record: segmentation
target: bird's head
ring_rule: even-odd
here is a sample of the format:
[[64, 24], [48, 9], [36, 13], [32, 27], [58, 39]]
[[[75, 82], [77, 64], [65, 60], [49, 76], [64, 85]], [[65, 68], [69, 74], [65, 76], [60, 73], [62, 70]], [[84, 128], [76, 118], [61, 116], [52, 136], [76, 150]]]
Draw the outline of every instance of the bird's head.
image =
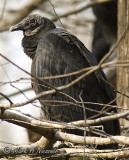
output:
[[34, 15], [30, 15], [26, 18], [24, 19], [19, 23], [11, 27], [10, 26], [10, 30], [9, 28], [10, 32], [19, 30], [23, 31], [24, 35], [27, 36], [32, 36], [36, 34], [42, 30], [46, 31], [51, 29], [54, 28], [55, 28], [55, 27], [54, 23], [49, 20], [46, 18], [39, 16], [41, 15], [35, 14]]

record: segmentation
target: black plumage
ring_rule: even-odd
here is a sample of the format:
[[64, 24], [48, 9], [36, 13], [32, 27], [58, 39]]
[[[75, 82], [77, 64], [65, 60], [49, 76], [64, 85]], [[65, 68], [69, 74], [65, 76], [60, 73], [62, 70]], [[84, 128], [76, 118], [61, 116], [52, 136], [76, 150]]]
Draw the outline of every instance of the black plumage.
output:
[[115, 42], [117, 38], [117, 0], [112, 0], [114, 1], [111, 1], [100, 4], [93, 6], [93, 11], [95, 15], [97, 20], [95, 24], [93, 39], [92, 48], [93, 48], [92, 51], [95, 55], [95, 58], [96, 56], [98, 62], [100, 61], [109, 50], [111, 47]]
[[[22, 41], [22, 45], [26, 54], [33, 60], [32, 65], [31, 74], [39, 78], [43, 77], [50, 76], [60, 75], [76, 71], [91, 66], [97, 65], [97, 62], [92, 53], [91, 54], [88, 50], [80, 40], [70, 33], [63, 29], [57, 28], [56, 27], [53, 22], [46, 18], [40, 16], [36, 14], [37, 15], [31, 15], [26, 18], [16, 25], [10, 28], [11, 31], [22, 30], [24, 34], [24, 37]], [[107, 80], [101, 68], [99, 70], [89, 75], [78, 82], [69, 88], [65, 89], [61, 92], [41, 98], [40, 97], [40, 101], [44, 114], [44, 118], [52, 120], [57, 120], [65, 122], [80, 120], [84, 119], [84, 113], [80, 103], [80, 107], [73, 104], [74, 99], [80, 102], [90, 102], [101, 103], [106, 104], [114, 100], [114, 95], [112, 90], [110, 87], [103, 79]], [[116, 135], [120, 134], [119, 124], [118, 120], [114, 120], [103, 123], [104, 129], [107, 134]], [[82, 74], [75, 75], [63, 78], [45, 80], [55, 87], [65, 85], [71, 82]], [[97, 114], [99, 115], [96, 117], [104, 116], [98, 114], [98, 111], [105, 110], [102, 106], [95, 104], [85, 104], [86, 112], [86, 118], [88, 119]], [[52, 89], [49, 87], [45, 86], [43, 82], [38, 80], [32, 80], [32, 86], [37, 95], [38, 94], [44, 91]], [[109, 112], [117, 112], [115, 108], [111, 108]], [[116, 101], [111, 104], [116, 106]], [[88, 110], [93, 109], [94, 111]], [[44, 101], [49, 100], [51, 101]], [[64, 103], [60, 102], [63, 101]]]

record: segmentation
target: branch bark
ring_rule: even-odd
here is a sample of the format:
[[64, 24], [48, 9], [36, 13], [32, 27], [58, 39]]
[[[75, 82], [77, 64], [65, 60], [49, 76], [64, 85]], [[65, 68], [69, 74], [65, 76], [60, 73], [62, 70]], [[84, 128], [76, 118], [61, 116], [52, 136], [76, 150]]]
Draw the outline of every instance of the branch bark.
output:
[[[117, 56], [118, 60], [123, 60], [121, 61], [128, 60], [129, 60], [129, 1], [127, 0], [118, 0], [118, 38], [121, 37], [123, 30], [125, 30], [127, 27], [127, 33], [123, 41], [119, 44], [118, 48], [118, 52]], [[129, 95], [129, 88], [128, 90], [129, 84], [129, 67], [118, 67], [117, 70], [117, 87], [120, 92], [125, 92], [126, 90], [126, 94]], [[126, 109], [126, 110], [129, 109], [128, 105], [129, 103], [129, 99], [127, 97], [123, 96], [121, 96], [118, 100], [118, 105], [123, 106], [123, 108], [121, 111], [123, 111], [123, 109]], [[125, 120], [123, 120], [121, 121], [122, 125], [125, 125]], [[119, 95], [120, 94], [116, 95], [119, 96]], [[126, 123], [128, 123], [127, 120]]]
[[49, 160], [63, 160], [63, 158], [67, 156], [67, 158], [74, 157], [84, 157], [82, 156], [93, 158], [103, 158], [101, 159], [110, 158], [115, 159], [116, 157], [119, 158], [124, 158], [129, 156], [129, 149], [127, 148], [123, 149], [111, 150], [102, 150], [83, 148], [69, 148], [53, 149], [51, 150], [42, 146], [38, 145], [36, 141], [36, 143], [31, 145], [14, 146], [4, 147], [0, 147], [0, 158], [4, 157], [8, 157], [13, 156], [15, 157], [19, 155], [36, 156], [41, 157], [45, 157]]
[[107, 138], [96, 137], [92, 137], [88, 136], [88, 137], [79, 136], [71, 134], [65, 133], [62, 132], [49, 127], [49, 128], [45, 126], [34, 126], [30, 123], [35, 119], [22, 114], [16, 111], [12, 110], [4, 110], [6, 111], [2, 111], [1, 115], [1, 119], [14, 124], [21, 126], [30, 130], [43, 136], [51, 141], [66, 141], [79, 144], [93, 144], [97, 145], [112, 144], [114, 143], [125, 144], [129, 145], [129, 138], [124, 136], [111, 136]]
[[[50, 141], [46, 138], [45, 137], [41, 137], [41, 139], [35, 143], [28, 145], [18, 145], [20, 146], [11, 145], [4, 147], [0, 147], [0, 158], [4, 157], [21, 155], [40, 155], [38, 156], [42, 155], [43, 151], [51, 149], [54, 141]], [[53, 154], [56, 154], [56, 152], [53, 152]], [[45, 154], [47, 155], [50, 153]]]

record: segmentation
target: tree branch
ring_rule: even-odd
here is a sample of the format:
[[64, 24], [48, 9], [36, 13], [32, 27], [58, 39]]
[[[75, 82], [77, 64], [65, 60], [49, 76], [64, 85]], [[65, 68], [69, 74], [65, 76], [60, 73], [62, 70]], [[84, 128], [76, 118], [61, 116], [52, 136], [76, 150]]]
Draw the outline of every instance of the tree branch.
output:
[[46, 0], [31, 0], [31, 3], [29, 3], [21, 9], [19, 9], [19, 10], [15, 12], [15, 16], [11, 15], [9, 19], [7, 15], [7, 19], [4, 19], [2, 23], [0, 25], [0, 32], [3, 31], [8, 30], [10, 26], [11, 26], [17, 23], [27, 16], [28, 16], [29, 13], [38, 7], [38, 5], [40, 5], [44, 1]]
[[117, 119], [123, 118], [128, 116], [129, 115], [129, 111], [125, 111], [127, 112], [118, 113], [110, 116], [101, 117], [96, 119], [90, 120], [85, 120], [87, 121], [83, 120], [77, 121], [69, 123], [67, 124], [73, 124], [73, 125], [82, 127], [94, 125], [99, 124], [103, 122], [110, 121]]
[[91, 2], [78, 9], [74, 9], [74, 10], [63, 14], [58, 16], [56, 15], [55, 17], [50, 20], [55, 21], [56, 21], [60, 19], [60, 18], [64, 18], [65, 16], [65, 18], [71, 15], [76, 14], [85, 10], [89, 8], [94, 6], [95, 5], [99, 5], [97, 4], [108, 2], [113, 0], [97, 0], [92, 2]]
[[60, 141], [66, 141], [79, 144], [92, 144], [99, 145], [110, 144], [114, 143], [125, 144], [129, 145], [129, 138], [124, 136], [111, 136], [107, 138], [93, 137], [89, 137], [89, 136], [85, 138], [85, 137], [61, 132], [62, 131], [58, 131], [52, 128], [49, 128], [45, 126], [44, 127], [38, 126], [34, 126], [30, 123], [35, 119], [22, 114], [19, 114], [19, 112], [12, 110], [3, 110], [1, 114], [1, 119], [6, 121], [23, 127], [28, 129], [45, 137], [51, 141], [55, 140], [55, 141], [59, 140]]
[[[50, 141], [46, 138], [45, 137], [41, 137], [41, 139], [35, 143], [28, 145], [18, 145], [20, 146], [11, 145], [4, 147], [0, 147], [0, 158], [5, 157], [11, 156], [24, 155], [36, 155], [41, 156], [43, 154], [43, 150], [45, 155], [45, 149], [46, 151], [50, 149], [51, 149], [54, 142], [55, 141]], [[56, 151], [54, 152], [53, 150], [53, 154], [55, 154], [58, 152]], [[50, 153], [48, 152], [47, 151], [46, 156]]]
[[58, 150], [60, 151], [67, 154], [68, 155], [70, 156], [68, 157], [84, 157], [82, 156], [93, 158], [98, 158], [105, 159], [110, 158], [114, 159], [119, 158], [128, 157], [129, 155], [129, 149], [113, 150], [105, 150], [89, 149], [85, 149], [84, 151], [84, 148], [63, 148]]

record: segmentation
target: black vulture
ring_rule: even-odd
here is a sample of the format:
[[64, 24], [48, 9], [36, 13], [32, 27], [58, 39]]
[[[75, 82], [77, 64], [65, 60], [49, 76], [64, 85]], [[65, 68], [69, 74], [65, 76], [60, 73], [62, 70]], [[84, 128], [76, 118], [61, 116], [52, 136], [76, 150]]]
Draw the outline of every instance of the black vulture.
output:
[[[56, 28], [55, 24], [52, 21], [37, 14], [33, 15], [30, 15], [19, 23], [9, 29], [12, 31], [23, 30], [24, 37], [22, 41], [22, 45], [26, 54], [32, 59], [32, 63], [31, 74], [34, 76], [39, 78], [60, 75], [62, 75], [80, 70], [87, 67], [94, 66], [98, 64], [94, 56], [84, 45], [79, 39], [64, 29]], [[45, 119], [54, 120], [65, 122], [69, 122], [79, 120], [83, 120], [85, 116], [84, 117], [83, 107], [85, 104], [85, 111], [87, 119], [91, 119], [95, 114], [97, 118], [106, 114], [101, 115], [99, 112], [103, 111], [108, 108], [100, 105], [96, 103], [106, 104], [111, 102], [115, 98], [113, 91], [110, 87], [106, 82], [106, 78], [102, 70], [100, 69], [92, 73], [75, 84], [70, 87], [56, 93], [39, 99], [43, 110]], [[66, 85], [79, 77], [82, 73], [74, 75], [55, 79], [44, 80], [53, 86], [57, 87]], [[120, 135], [119, 120], [107, 121], [109, 122], [102, 123], [105, 132], [109, 135]], [[32, 79], [32, 86], [36, 94], [52, 89], [44, 84], [42, 80], [36, 79]], [[108, 112], [117, 113], [116, 107], [106, 111]], [[85, 103], [83, 106], [81, 103], [75, 103], [75, 101], [82, 102], [93, 102], [97, 104]], [[115, 101], [110, 104], [116, 105]], [[77, 133], [81, 135], [81, 132]]]
[[92, 46], [93, 46], [92, 52], [94, 53], [96, 57], [98, 62], [102, 59], [104, 55], [108, 52], [111, 47], [115, 42], [117, 38], [117, 0], [112, 0], [114, 1], [107, 2], [93, 6], [93, 11], [96, 17], [97, 21], [95, 23], [94, 33]]

